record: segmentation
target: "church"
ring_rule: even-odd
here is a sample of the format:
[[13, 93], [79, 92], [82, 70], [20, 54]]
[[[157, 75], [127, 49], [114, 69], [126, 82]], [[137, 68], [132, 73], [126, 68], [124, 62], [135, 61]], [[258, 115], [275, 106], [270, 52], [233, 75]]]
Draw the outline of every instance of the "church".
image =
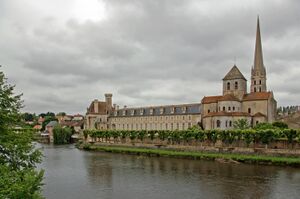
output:
[[123, 109], [112, 103], [112, 94], [105, 94], [105, 101], [93, 100], [87, 110], [85, 121], [85, 129], [94, 129], [133, 130], [185, 130], [195, 125], [201, 126], [204, 129], [232, 129], [234, 122], [240, 119], [246, 119], [251, 126], [255, 126], [259, 123], [266, 122], [273, 122], [275, 119], [277, 103], [273, 96], [273, 92], [267, 90], [267, 85], [266, 70], [263, 61], [263, 56], [260, 31], [259, 19], [257, 19], [256, 41], [255, 45], [254, 62], [251, 72], [251, 76], [250, 93], [247, 92], [247, 80], [235, 64], [223, 79], [223, 91], [222, 95], [214, 96], [204, 96], [200, 103], [193, 103], [174, 105], [135, 107], [129, 108], [125, 105]]
[[223, 79], [223, 94], [216, 96], [208, 96], [203, 98], [201, 102], [202, 110], [202, 125], [204, 129], [229, 129], [233, 128], [233, 123], [240, 119], [246, 119], [251, 126], [254, 126], [259, 123], [264, 122], [273, 122], [275, 119], [277, 103], [273, 96], [273, 92], [267, 90], [267, 85], [266, 70], [263, 61], [263, 56], [261, 39], [259, 19], [257, 19], [256, 41], [255, 45], [254, 64], [251, 70], [251, 74], [250, 93], [247, 92], [247, 80], [235, 64]]

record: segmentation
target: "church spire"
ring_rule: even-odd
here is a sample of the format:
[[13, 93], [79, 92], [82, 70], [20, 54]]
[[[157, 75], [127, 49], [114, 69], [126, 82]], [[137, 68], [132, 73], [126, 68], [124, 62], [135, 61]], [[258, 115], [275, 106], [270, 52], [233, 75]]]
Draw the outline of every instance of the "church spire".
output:
[[255, 45], [254, 61], [254, 65], [251, 72], [251, 86], [250, 88], [251, 92], [263, 92], [267, 91], [266, 82], [266, 72], [263, 61], [263, 56], [261, 38], [260, 29], [259, 16], [257, 19], [256, 42]]
[[262, 73], [260, 74], [265, 74], [265, 70], [263, 62], [263, 57], [262, 46], [261, 39], [260, 28], [259, 17], [257, 17], [257, 22], [256, 39], [255, 47], [254, 62], [254, 71], [258, 71]]

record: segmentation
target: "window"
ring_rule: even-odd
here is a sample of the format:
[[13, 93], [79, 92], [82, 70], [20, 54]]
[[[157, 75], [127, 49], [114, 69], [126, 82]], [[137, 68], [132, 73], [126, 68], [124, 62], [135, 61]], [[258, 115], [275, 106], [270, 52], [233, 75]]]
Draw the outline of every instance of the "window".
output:
[[256, 126], [259, 122], [260, 121], [256, 121]]
[[171, 123], [171, 130], [173, 130], [173, 123]]
[[239, 89], [238, 88], [238, 82], [235, 82], [235, 90]]
[[191, 127], [191, 123], [189, 121], [188, 126], [189, 129]]
[[208, 109], [208, 113], [210, 113], [210, 109]]
[[254, 87], [254, 92], [256, 92], [256, 87]]
[[233, 105], [233, 111], [235, 111], [235, 107]]
[[251, 112], [251, 108], [248, 108], [248, 112], [250, 115]]
[[219, 112], [221, 108], [222, 107], [219, 107]]
[[225, 106], [223, 106], [223, 111], [225, 111]]
[[228, 125], [228, 121], [226, 120], [225, 126], [227, 127]]
[[216, 122], [217, 127], [220, 127], [221, 126], [221, 122], [222, 121], [218, 120]]
[[230, 90], [230, 82], [227, 82], [227, 90]]
[[254, 85], [256, 85], [256, 80], [254, 80]]
[[230, 121], [229, 124], [230, 128], [232, 125], [232, 121]]
[[228, 111], [232, 110], [231, 109], [231, 107], [228, 107]]
[[182, 123], [182, 130], [186, 129], [185, 128], [185, 123]]
[[262, 90], [260, 86], [259, 88], [259, 92], [263, 91]]
[[261, 80], [259, 80], [259, 84], [261, 85]]

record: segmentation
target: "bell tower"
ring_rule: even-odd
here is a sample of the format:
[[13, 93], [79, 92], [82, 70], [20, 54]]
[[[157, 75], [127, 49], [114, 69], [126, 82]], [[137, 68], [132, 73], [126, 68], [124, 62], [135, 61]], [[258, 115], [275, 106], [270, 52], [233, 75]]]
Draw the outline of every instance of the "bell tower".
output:
[[261, 40], [260, 27], [259, 20], [259, 16], [257, 19], [256, 42], [255, 45], [254, 62], [254, 66], [252, 67], [251, 74], [251, 84], [250, 91], [253, 92], [265, 92], [267, 91], [266, 82], [266, 70], [263, 63], [263, 57]]

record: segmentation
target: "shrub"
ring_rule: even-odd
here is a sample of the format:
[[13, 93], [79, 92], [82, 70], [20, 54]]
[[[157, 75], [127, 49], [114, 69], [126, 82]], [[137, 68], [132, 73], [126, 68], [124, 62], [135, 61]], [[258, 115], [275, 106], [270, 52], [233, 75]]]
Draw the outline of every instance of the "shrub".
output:
[[71, 129], [67, 127], [65, 128], [60, 127], [62, 126], [55, 126], [53, 130], [54, 145], [55, 144], [66, 144], [70, 143], [71, 139], [72, 133]]

